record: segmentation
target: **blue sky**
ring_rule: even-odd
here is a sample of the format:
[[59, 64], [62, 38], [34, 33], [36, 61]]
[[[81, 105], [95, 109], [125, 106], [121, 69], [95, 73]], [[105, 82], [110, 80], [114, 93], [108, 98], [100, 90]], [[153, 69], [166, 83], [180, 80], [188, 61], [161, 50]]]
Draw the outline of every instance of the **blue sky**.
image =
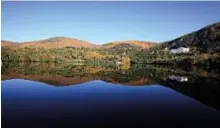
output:
[[130, 40], [142, 40], [158, 42], [170, 40], [199, 29], [207, 25], [220, 21], [220, 2], [115, 2], [110, 2], [2, 2], [2, 39], [21, 42], [35, 40], [44, 39], [57, 36], [61, 36], [75, 38], [88, 41], [97, 44], [101, 44], [113, 41]]

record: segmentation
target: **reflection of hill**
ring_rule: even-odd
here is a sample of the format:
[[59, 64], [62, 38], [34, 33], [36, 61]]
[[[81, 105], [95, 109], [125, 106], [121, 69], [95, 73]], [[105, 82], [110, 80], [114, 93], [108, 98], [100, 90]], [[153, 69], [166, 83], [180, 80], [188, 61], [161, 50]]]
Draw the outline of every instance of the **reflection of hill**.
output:
[[128, 69], [122, 69], [119, 67], [101, 67], [91, 66], [79, 65], [67, 64], [57, 65], [53, 63], [52, 64], [40, 63], [21, 63], [17, 65], [7, 64], [3, 64], [2, 69], [2, 78], [3, 80], [7, 79], [20, 78], [33, 80], [37, 81], [41, 81], [49, 84], [58, 85], [72, 85], [76, 83], [81, 83], [96, 79], [106, 81], [113, 83], [117, 83], [129, 85], [138, 85], [155, 84], [159, 84], [158, 82], [166, 79], [171, 76], [175, 76], [177, 77], [182, 75], [193, 79], [188, 82], [191, 82], [200, 77], [207, 77], [212, 78], [219, 79], [219, 75], [214, 72], [208, 72], [205, 70], [199, 70], [196, 68], [190, 67], [192, 68], [185, 68], [163, 67], [159, 66], [159, 67], [152, 65], [137, 67], [141, 65], [135, 65]]
[[94, 75], [96, 72], [100, 72], [104, 70], [107, 71], [112, 70], [110, 69], [95, 67], [91, 67], [72, 65], [60, 65], [41, 63], [21, 63], [18, 65], [3, 65], [2, 70], [2, 80], [12, 79], [16, 78], [27, 79], [36, 81], [40, 81], [51, 85], [69, 85], [78, 84], [90, 81], [96, 79]]
[[187, 77], [189, 78], [189, 82], [179, 82], [166, 79], [167, 80], [162, 80], [161, 79], [160, 84], [166, 86], [186, 95], [191, 97], [209, 106], [213, 106], [219, 109], [220, 109], [220, 79], [203, 77]]
[[13, 79], [26, 79], [36, 81], [38, 81], [52, 85], [58, 86], [71, 85], [79, 84], [87, 82], [94, 80], [94, 78], [90, 77], [71, 77], [55, 76], [51, 76], [47, 75], [43, 76], [37, 75], [26, 75], [14, 73], [10, 74], [6, 74], [2, 75], [2, 80]]
[[106, 79], [103, 81], [109, 82], [115, 84], [120, 84], [132, 86], [141, 86], [148, 85], [152, 84], [152, 81], [148, 79], [142, 78], [139, 79], [135, 81], [135, 80], [127, 82], [121, 82], [116, 80], [110, 79]]
[[[83, 83], [94, 80], [101, 80], [107, 82], [119, 84], [123, 85], [138, 86], [144, 85], [157, 84], [171, 88], [185, 94], [202, 102], [203, 103], [220, 109], [220, 77], [218, 72], [210, 70], [209, 71], [192, 67], [183, 68], [169, 67], [161, 67], [151, 65], [143, 66], [138, 65], [134, 65], [129, 69], [124, 70], [119, 67], [99, 67], [80, 65], [63, 65], [35, 63], [33, 64], [5, 65], [7, 64], [2, 65], [2, 80], [14, 79], [17, 78], [22, 79], [26, 79], [43, 82], [52, 85], [56, 86], [60, 86], [73, 85]], [[181, 80], [182, 77], [185, 80]]]

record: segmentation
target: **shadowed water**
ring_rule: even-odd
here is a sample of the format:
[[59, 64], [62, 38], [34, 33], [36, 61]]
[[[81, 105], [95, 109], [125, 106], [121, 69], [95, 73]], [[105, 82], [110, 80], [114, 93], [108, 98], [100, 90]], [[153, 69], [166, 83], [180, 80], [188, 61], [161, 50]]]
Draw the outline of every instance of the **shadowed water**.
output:
[[114, 67], [73, 65], [35, 64], [28, 64], [2, 65], [2, 126], [7, 128], [12, 127], [34, 127], [38, 128], [59, 127], [67, 127], [94, 126], [125, 125], [129, 126], [134, 125], [166, 124], [181, 125], [209, 125], [217, 124], [220, 118], [220, 78], [217, 70], [208, 70], [198, 69], [194, 67], [188, 68], [166, 67], [135, 65], [128, 68], [118, 67]]

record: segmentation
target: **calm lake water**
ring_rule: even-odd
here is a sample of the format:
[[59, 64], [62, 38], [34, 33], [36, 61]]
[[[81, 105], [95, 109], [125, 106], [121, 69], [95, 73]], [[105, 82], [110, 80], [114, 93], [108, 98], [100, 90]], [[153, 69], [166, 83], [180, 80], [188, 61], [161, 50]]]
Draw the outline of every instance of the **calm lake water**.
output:
[[166, 124], [179, 125], [205, 125], [209, 126], [214, 124], [218, 124], [220, 120], [220, 79], [218, 71], [196, 69], [193, 67], [185, 69], [181, 68], [160, 67], [152, 66], [135, 66], [123, 68], [124, 67], [111, 67], [68, 65], [34, 64], [21, 64], [17, 65], [3, 65], [2, 70], [2, 79], [1, 83], [2, 95], [2, 128], [29, 127], [44, 128], [53, 127], [67, 127], [94, 126], [125, 125], [129, 126], [134, 125]]

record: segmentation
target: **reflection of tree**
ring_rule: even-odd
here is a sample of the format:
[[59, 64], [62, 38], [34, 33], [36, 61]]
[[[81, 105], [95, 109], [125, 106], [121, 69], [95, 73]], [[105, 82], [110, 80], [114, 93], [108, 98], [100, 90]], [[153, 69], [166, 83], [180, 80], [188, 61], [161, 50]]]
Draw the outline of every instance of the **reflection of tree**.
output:
[[[219, 75], [214, 72], [204, 70], [193, 67], [189, 68], [188, 66], [187, 68], [181, 67], [179, 68], [175, 67], [166, 67], [151, 65], [137, 65], [127, 66], [130, 68], [122, 67], [124, 66], [118, 67], [103, 66], [85, 65], [81, 65], [76, 63], [75, 65], [66, 63], [68, 64], [46, 63], [24, 63], [12, 64], [14, 63], [9, 64], [3, 63], [2, 70], [2, 74], [4, 79], [4, 75], [8, 74], [8, 75], [12, 74], [16, 75], [17, 74], [28, 76], [30, 75], [43, 76], [51, 76], [74, 77], [91, 77], [99, 79], [106, 80], [114, 82], [123, 82], [128, 83], [131, 81], [137, 81], [141, 79], [149, 79], [156, 82], [161, 79], [165, 79], [169, 76], [175, 75], [178, 76], [185, 76], [189, 78], [193, 77], [194, 78], [201, 77], [201, 76], [214, 78], [219, 79]], [[148, 83], [144, 83], [142, 84], [146, 84]]]

